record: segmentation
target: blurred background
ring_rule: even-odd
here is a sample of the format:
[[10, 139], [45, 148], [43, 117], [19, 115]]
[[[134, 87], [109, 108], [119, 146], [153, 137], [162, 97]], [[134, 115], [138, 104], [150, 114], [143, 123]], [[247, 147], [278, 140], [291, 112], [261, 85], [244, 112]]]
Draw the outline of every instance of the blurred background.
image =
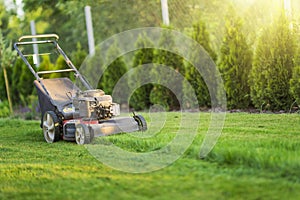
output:
[[[161, 0], [98, 0], [74, 1], [52, 0], [0, 0], [1, 65], [0, 86], [0, 116], [5, 117], [12, 114], [30, 119], [34, 118], [38, 109], [35, 92], [32, 82], [35, 79], [20, 59], [13, 53], [11, 45], [21, 36], [31, 34], [30, 23], [35, 23], [36, 34], [55, 33], [60, 36], [60, 45], [78, 68], [89, 53], [84, 9], [87, 5], [91, 7], [93, 30], [96, 45], [115, 34], [128, 30], [144, 27], [165, 27], [179, 31], [200, 43], [210, 55], [218, 67], [223, 77], [229, 109], [236, 110], [246, 110], [253, 109], [261, 111], [277, 111], [286, 112], [297, 111], [300, 97], [300, 72], [299, 45], [300, 5], [299, 0], [168, 0], [169, 24], [163, 24]], [[156, 97], [160, 96], [160, 92], [165, 94], [167, 89], [152, 85], [138, 91], [131, 100], [130, 105], [137, 110], [145, 110], [155, 103], [166, 105], [168, 110], [178, 110], [177, 102], [172, 101], [172, 93], [168, 98], [161, 100], [150, 96], [151, 90], [156, 89]], [[177, 61], [182, 67], [179, 71], [193, 86], [198, 99], [198, 104], [201, 109], [205, 110], [210, 108], [210, 96], [206, 86], [200, 74], [182, 58]], [[134, 52], [130, 58], [121, 58], [110, 66], [108, 74], [102, 79], [98, 86], [111, 93], [113, 83], [109, 74], [117, 74], [121, 77], [130, 67], [147, 62], [141, 55], [145, 52]], [[34, 66], [39, 70], [46, 70], [52, 67], [59, 70], [64, 64], [58, 59], [43, 58], [39, 66]], [[161, 63], [162, 52], [150, 50], [152, 62]]]

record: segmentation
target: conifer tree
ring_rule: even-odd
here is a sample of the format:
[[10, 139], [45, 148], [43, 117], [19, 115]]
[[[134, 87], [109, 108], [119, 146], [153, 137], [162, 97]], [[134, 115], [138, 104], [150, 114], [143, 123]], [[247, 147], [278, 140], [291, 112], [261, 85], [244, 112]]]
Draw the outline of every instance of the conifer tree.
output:
[[[59, 55], [59, 56], [56, 61], [54, 68], [54, 70], [58, 70], [67, 69], [69, 68], [62, 55]], [[70, 74], [68, 72], [64, 72], [62, 73], [52, 73], [50, 76], [50, 78], [56, 78], [65, 77], [69, 77]]]
[[87, 57], [87, 53], [82, 47], [80, 43], [78, 42], [76, 47], [76, 51], [72, 52], [71, 58], [72, 62], [77, 69], [79, 69], [82, 63], [85, 59]]
[[211, 57], [213, 61], [217, 61], [217, 55], [212, 48], [210, 42], [210, 37], [208, 31], [207, 31], [205, 22], [201, 20], [198, 21], [198, 22], [193, 25], [193, 29], [192, 38], [201, 45], [210, 56]]
[[290, 81], [290, 91], [293, 97], [296, 101], [298, 106], [300, 106], [300, 56], [300, 49], [298, 46], [298, 52], [296, 56], [295, 62], [295, 66], [292, 73], [292, 77]]
[[[17, 86], [18, 95], [20, 98], [21, 102], [23, 105], [27, 105], [29, 102], [28, 96], [32, 94], [34, 89], [33, 84], [33, 80], [34, 82], [35, 78], [28, 68], [24, 63], [22, 66], [21, 64], [21, 72]], [[30, 59], [29, 57], [29, 62], [33, 61], [32, 60], [32, 56]], [[36, 70], [34, 65], [31, 66]]]
[[[195, 106], [198, 105], [201, 107], [206, 107], [210, 106], [210, 96], [207, 85], [206, 84], [202, 76], [196, 68], [198, 66], [194, 66], [190, 63], [186, 63], [186, 72], [185, 76], [193, 88], [194, 91], [190, 91], [184, 84], [184, 91], [187, 96], [189, 92], [194, 92], [197, 98], [198, 102], [194, 102]], [[213, 51], [210, 45], [210, 40], [208, 32], [207, 32], [205, 23], [203, 21], [199, 21], [199, 22], [193, 25], [193, 28], [192, 37], [197, 43], [201, 45], [204, 49], [209, 55], [213, 61], [216, 61], [217, 57], [216, 53]], [[204, 58], [205, 59], [203, 54], [198, 54], [201, 52], [197, 51], [192, 51], [191, 55], [192, 61], [196, 64], [200, 65], [200, 64]], [[206, 71], [205, 75], [209, 75], [209, 69], [207, 69], [211, 66], [201, 66]]]
[[9, 103], [10, 112], [13, 112], [11, 97], [10, 92], [10, 81], [8, 76], [8, 72], [11, 73], [11, 68], [15, 59], [16, 59], [16, 52], [12, 50], [12, 44], [5, 40], [2, 34], [2, 30], [0, 29], [0, 71], [3, 72], [4, 83], [6, 92], [7, 99]]
[[[92, 56], [89, 55], [84, 61], [81, 65], [79, 70], [81, 73], [93, 88], [103, 89], [103, 81], [102, 83], [103, 77], [103, 67], [104, 63], [102, 55], [100, 49], [96, 47], [95, 50], [95, 54]], [[102, 76], [102, 80], [101, 78]]]
[[[127, 72], [127, 67], [122, 56], [119, 55], [119, 50], [116, 43], [113, 43], [107, 52], [106, 59], [108, 61], [112, 61], [114, 62], [110, 63], [106, 70], [104, 71], [103, 76], [101, 79], [102, 88], [105, 92], [106, 93], [111, 95], [113, 92], [114, 88], [123, 75]], [[128, 89], [128, 83], [124, 84], [126, 85], [119, 86], [123, 88], [118, 88], [118, 91], [124, 91]], [[119, 103], [125, 103], [125, 99], [123, 99], [122, 98], [122, 102], [116, 102]], [[117, 101], [121, 101], [121, 100], [114, 99]]]
[[220, 55], [219, 69], [220, 69], [224, 83], [225, 90], [227, 95], [227, 100], [228, 108], [248, 108], [251, 102], [250, 97], [250, 87], [248, 83], [248, 77], [251, 70], [252, 64], [252, 52], [249, 45], [247, 43], [246, 38], [243, 32], [242, 22], [241, 18], [237, 17], [231, 8], [228, 15], [226, 19], [225, 30], [225, 34], [221, 48]]
[[[183, 85], [182, 81], [175, 80], [173, 75], [169, 74], [164, 74], [161, 64], [165, 66], [173, 68], [174, 71], [183, 75], [184, 77], [185, 70], [183, 60], [183, 58], [176, 54], [162, 49], [158, 49], [155, 54], [155, 63], [159, 64], [152, 70], [152, 72], [154, 77], [159, 77], [158, 83], [154, 85], [150, 95], [150, 100], [152, 104], [159, 104], [163, 106], [167, 110], [178, 110], [180, 107], [179, 103], [178, 98], [183, 98]], [[166, 31], [164, 31], [161, 36], [159, 43], [161, 48], [167, 49], [171, 49], [176, 50], [173, 36]], [[168, 85], [172, 86], [181, 96], [177, 98], [174, 93], [170, 89], [166, 87], [161, 83], [168, 81]]]
[[[46, 56], [43, 56], [42, 62], [41, 62], [39, 67], [38, 70], [39, 71], [47, 71], [52, 70], [54, 69], [54, 65], [55, 64], [51, 63], [50, 56], [48, 55], [44, 55]], [[44, 75], [41, 76], [46, 79], [50, 77], [50, 74], [46, 74]]]
[[298, 106], [300, 106], [300, 66], [298, 65], [293, 69], [292, 78], [290, 81], [290, 91], [293, 96], [293, 97], [296, 101]]
[[271, 26], [266, 28], [260, 37], [256, 49], [253, 68], [251, 74], [251, 97], [254, 104], [257, 108], [268, 108], [272, 110], [288, 110], [290, 107], [293, 101], [292, 95], [290, 93], [289, 82], [292, 77], [292, 73], [294, 66], [294, 58], [296, 50], [295, 37], [289, 26], [289, 22], [284, 14], [281, 14], [279, 18]]
[[[87, 53], [82, 47], [80, 43], [81, 42], [78, 42], [76, 47], [76, 51], [73, 51], [71, 55], [71, 59], [74, 66], [78, 69], [80, 69], [81, 65], [84, 65], [84, 63], [83, 63], [87, 57]], [[72, 81], [76, 80], [75, 79], [74, 73], [70, 73], [70, 75], [69, 76]]]
[[[20, 79], [22, 73], [22, 69], [24, 64], [23, 60], [19, 57], [16, 61], [12, 69], [12, 82], [11, 86], [12, 90], [11, 92], [12, 96], [12, 100], [15, 105], [22, 103], [20, 97], [19, 88], [17, 88], [21, 85], [19, 85]], [[29, 73], [31, 74], [28, 69], [27, 73]], [[27, 84], [31, 84], [33, 83], [29, 83]], [[30, 86], [25, 86], [28, 87]]]
[[[130, 106], [134, 108], [136, 110], [140, 110], [149, 108], [151, 104], [150, 101], [150, 94], [153, 87], [153, 85], [152, 84], [148, 84], [141, 86], [142, 82], [145, 78], [149, 77], [150, 75], [141, 68], [137, 68], [135, 72], [131, 77], [130, 81], [133, 85], [137, 85], [142, 87], [137, 88], [132, 95], [130, 101]], [[141, 65], [148, 64], [152, 63], [154, 58], [154, 49], [150, 48], [145, 48], [149, 46], [150, 46], [152, 42], [150, 40], [145, 34], [141, 35], [140, 35], [135, 45], [139, 50], [137, 50], [134, 56], [133, 65], [133, 67], [137, 67]]]

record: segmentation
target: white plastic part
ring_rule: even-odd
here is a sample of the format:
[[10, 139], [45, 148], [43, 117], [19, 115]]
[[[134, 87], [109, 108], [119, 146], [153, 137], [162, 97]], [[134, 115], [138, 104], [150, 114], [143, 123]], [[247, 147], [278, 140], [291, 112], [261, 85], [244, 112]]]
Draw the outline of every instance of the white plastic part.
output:
[[119, 116], [120, 114], [120, 105], [116, 103], [113, 103], [111, 107], [111, 112], [113, 115], [114, 116]]

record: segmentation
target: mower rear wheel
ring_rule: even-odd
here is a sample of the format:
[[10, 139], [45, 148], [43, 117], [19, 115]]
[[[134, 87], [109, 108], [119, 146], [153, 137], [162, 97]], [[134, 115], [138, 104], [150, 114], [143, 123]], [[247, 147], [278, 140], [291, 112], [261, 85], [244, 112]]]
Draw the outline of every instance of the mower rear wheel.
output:
[[134, 118], [137, 123], [138, 123], [139, 129], [141, 131], [146, 131], [147, 129], [147, 125], [146, 121], [142, 115], [135, 115]]
[[46, 111], [43, 117], [43, 131], [44, 137], [47, 143], [52, 143], [57, 141], [61, 138], [60, 137], [59, 120], [57, 115], [52, 111]]
[[77, 144], [81, 145], [85, 144], [89, 144], [90, 143], [92, 139], [90, 131], [87, 125], [85, 124], [77, 124], [76, 127], [75, 137], [76, 141]]

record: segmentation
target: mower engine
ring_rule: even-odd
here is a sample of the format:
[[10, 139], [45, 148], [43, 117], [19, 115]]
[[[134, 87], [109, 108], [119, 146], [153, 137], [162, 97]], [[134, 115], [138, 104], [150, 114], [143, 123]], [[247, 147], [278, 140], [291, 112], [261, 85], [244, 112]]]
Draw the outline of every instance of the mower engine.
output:
[[90, 119], [97, 119], [98, 121], [111, 118], [114, 116], [116, 116], [120, 115], [120, 108], [119, 104], [115, 103], [112, 102], [112, 97], [109, 95], [105, 95], [104, 91], [103, 91], [99, 89], [94, 90], [78, 91], [73, 99], [73, 106], [75, 107], [75, 111], [79, 112], [80, 116], [80, 118], [92, 120]]

